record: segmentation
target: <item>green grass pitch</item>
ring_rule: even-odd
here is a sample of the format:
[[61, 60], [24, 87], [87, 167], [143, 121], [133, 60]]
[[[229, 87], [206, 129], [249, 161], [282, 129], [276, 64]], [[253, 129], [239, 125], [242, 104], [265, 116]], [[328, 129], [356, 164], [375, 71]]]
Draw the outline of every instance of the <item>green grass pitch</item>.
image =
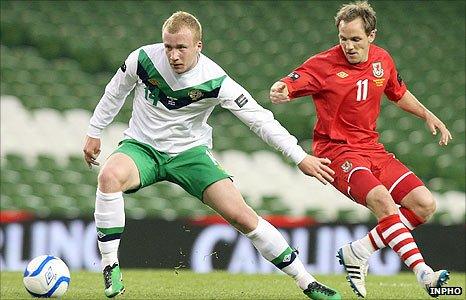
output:
[[[172, 270], [149, 270], [123, 269], [123, 275], [126, 291], [124, 295], [118, 297], [117, 299], [307, 299], [291, 279], [284, 275], [277, 274], [263, 275], [230, 274], [225, 272], [217, 272], [206, 274], [196, 274], [185, 270], [176, 272]], [[369, 275], [367, 281], [368, 299], [432, 299], [418, 285], [412, 273], [402, 273], [395, 276], [381, 276]], [[103, 280], [100, 273], [84, 272], [72, 272], [70, 288], [62, 299], [105, 299], [103, 292]], [[22, 285], [22, 272], [1, 272], [0, 282], [1, 288], [0, 299], [27, 299], [31, 298]], [[344, 274], [325, 276], [315, 276], [318, 280], [339, 290], [342, 295], [343, 299], [357, 299], [346, 282]], [[445, 296], [441, 299], [465, 299], [465, 273], [453, 273], [448, 286], [462, 286], [464, 295], [458, 296]]]

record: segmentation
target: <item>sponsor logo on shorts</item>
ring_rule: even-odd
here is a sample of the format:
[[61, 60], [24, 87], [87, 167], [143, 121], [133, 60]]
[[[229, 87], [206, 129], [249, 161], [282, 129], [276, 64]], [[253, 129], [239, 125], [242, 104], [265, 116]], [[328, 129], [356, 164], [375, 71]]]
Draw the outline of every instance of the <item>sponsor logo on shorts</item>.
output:
[[344, 162], [341, 166], [342, 170], [346, 173], [349, 172], [352, 168], [352, 164], [351, 162], [347, 160], [347, 161]]
[[246, 97], [245, 97], [242, 93], [239, 97], [234, 100], [234, 101], [238, 106], [238, 107], [242, 108], [248, 101]]

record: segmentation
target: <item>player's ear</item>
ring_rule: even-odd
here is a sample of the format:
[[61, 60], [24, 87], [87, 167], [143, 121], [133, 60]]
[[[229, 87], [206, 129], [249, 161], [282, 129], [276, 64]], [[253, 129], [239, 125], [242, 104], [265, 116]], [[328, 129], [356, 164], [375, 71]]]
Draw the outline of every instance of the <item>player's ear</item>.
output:
[[375, 40], [376, 36], [377, 29], [375, 29], [371, 31], [368, 37], [370, 43], [371, 43]]
[[203, 46], [202, 41], [198, 41], [197, 44], [197, 49], [198, 53], [200, 53], [202, 49]]

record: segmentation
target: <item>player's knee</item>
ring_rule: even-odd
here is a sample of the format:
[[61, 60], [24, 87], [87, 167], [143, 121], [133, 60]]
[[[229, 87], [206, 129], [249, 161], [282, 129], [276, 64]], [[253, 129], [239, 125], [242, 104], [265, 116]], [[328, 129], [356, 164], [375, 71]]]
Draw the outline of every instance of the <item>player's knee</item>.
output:
[[436, 209], [436, 202], [432, 194], [429, 192], [423, 197], [421, 201], [418, 202], [417, 206], [414, 210], [420, 217], [426, 221], [435, 213]]
[[396, 205], [395, 204], [389, 193], [385, 188], [381, 186], [377, 186], [368, 193], [366, 197], [366, 201], [367, 207], [373, 211], [377, 218], [382, 218], [397, 213]]
[[98, 183], [99, 189], [103, 192], [112, 192], [121, 191], [122, 189], [122, 184], [121, 175], [117, 168], [111, 167], [105, 167], [99, 172], [98, 179]]

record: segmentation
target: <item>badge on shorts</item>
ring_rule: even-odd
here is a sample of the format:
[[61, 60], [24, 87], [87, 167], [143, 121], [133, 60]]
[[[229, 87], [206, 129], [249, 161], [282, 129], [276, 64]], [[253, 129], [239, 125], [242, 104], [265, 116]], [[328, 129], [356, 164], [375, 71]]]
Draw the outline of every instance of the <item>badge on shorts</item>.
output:
[[344, 162], [341, 166], [342, 170], [346, 173], [349, 172], [352, 168], [352, 164], [351, 162], [347, 160], [347, 161]]

